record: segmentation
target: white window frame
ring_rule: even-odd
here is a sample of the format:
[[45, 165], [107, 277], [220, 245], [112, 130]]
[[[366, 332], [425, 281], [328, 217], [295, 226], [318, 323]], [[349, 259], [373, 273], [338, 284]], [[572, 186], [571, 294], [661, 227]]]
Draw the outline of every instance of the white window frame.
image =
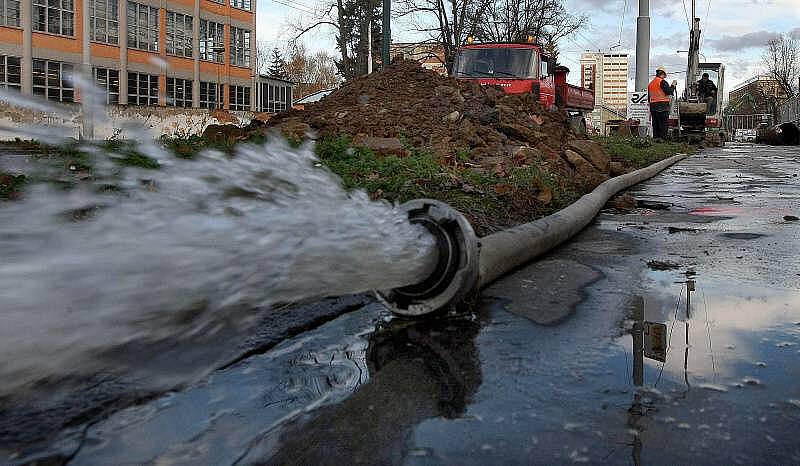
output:
[[[71, 81], [71, 76], [74, 71], [74, 67], [72, 64], [51, 60], [33, 59], [32, 64], [33, 95], [41, 96], [49, 100], [63, 102], [74, 102], [74, 87]], [[43, 69], [43, 73], [37, 70], [40, 64]], [[36, 82], [41, 79], [39, 83]]]
[[191, 108], [193, 101], [193, 81], [189, 79], [167, 77], [167, 94], [166, 105], [170, 106], [186, 108]]
[[[0, 0], [0, 25], [14, 27], [20, 27], [21, 8], [21, 4], [20, 0]], [[11, 16], [13, 12], [15, 15]]]
[[[21, 58], [13, 56], [0, 55], [0, 89], [9, 89], [21, 91]], [[9, 68], [12, 67], [16, 68], [16, 80], [13, 81], [9, 79]], [[16, 63], [9, 65], [9, 61], [17, 62]]]
[[245, 67], [250, 68], [251, 38], [251, 31], [246, 29], [230, 26], [230, 64], [236, 66]]
[[225, 51], [214, 52], [213, 49], [219, 47], [225, 47], [224, 36], [224, 24], [205, 19], [200, 19], [199, 42], [199, 52], [201, 60], [224, 64], [225, 56]]
[[268, 82], [262, 84], [262, 111], [269, 113], [278, 113], [290, 109], [291, 105], [291, 85], [287, 84], [277, 84]]
[[[75, 32], [74, 11], [74, 0], [32, 0], [32, 27], [33, 31], [73, 37]], [[37, 21], [39, 17], [43, 21]]]
[[234, 7], [235, 8], [244, 10], [249, 11], [251, 11], [251, 0], [230, 0], [230, 6]]
[[119, 71], [114, 69], [102, 68], [96, 68], [93, 69], [93, 77], [96, 86], [104, 90], [106, 94], [106, 104], [110, 105], [119, 104]]
[[[159, 9], [151, 6], [128, 1], [126, 10], [128, 34], [126, 39], [129, 48], [155, 52], [159, 52]], [[141, 25], [139, 19], [144, 19], [145, 24]]]
[[[132, 105], [149, 106], [155, 106], [159, 105], [159, 97], [158, 93], [159, 89], [158, 80], [158, 76], [145, 73], [133, 72], [128, 72], [128, 104]], [[146, 85], [144, 88], [145, 92], [142, 94], [142, 77]], [[135, 82], [135, 92], [131, 92], [131, 86]]]
[[248, 86], [241, 86], [229, 85], [229, 110], [240, 111], [250, 111], [250, 104], [252, 96], [251, 88]]
[[[118, 45], [119, 41], [119, 19], [118, 2], [115, 0], [91, 0], [90, 35], [90, 40], [97, 42]], [[102, 29], [102, 34], [98, 33]]]
[[188, 58], [193, 58], [193, 17], [190, 15], [168, 11], [167, 16], [166, 47], [166, 53]]
[[[222, 108], [224, 105], [224, 85], [213, 82], [200, 81], [200, 100], [199, 104], [200, 108], [213, 109]], [[217, 92], [214, 92], [215, 88]]]

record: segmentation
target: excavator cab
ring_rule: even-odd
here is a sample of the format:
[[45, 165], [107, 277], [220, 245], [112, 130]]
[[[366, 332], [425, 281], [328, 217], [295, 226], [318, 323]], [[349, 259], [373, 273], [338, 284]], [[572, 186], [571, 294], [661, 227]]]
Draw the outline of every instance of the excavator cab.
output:
[[688, 86], [679, 99], [673, 99], [670, 116], [670, 126], [674, 135], [680, 137], [701, 137], [714, 144], [722, 144], [726, 139], [723, 123], [723, 110], [721, 100], [724, 94], [724, 82], [725, 68], [722, 63], [699, 63], [694, 80], [695, 93], [703, 74], [708, 73], [710, 81], [714, 84], [717, 90], [716, 95], [711, 97], [698, 95], [690, 96]]

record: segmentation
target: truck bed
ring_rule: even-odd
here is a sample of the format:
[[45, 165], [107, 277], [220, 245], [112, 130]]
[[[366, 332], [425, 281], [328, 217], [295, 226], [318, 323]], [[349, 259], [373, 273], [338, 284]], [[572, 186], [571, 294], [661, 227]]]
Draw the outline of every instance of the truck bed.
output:
[[595, 106], [594, 92], [591, 90], [568, 84], [563, 84], [558, 86], [557, 92], [559, 96], [561, 106], [568, 110], [592, 111]]

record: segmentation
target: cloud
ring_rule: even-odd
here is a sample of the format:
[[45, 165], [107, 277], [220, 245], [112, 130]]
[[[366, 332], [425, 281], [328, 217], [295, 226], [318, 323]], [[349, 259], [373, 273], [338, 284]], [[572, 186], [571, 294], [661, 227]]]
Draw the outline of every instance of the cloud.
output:
[[[780, 33], [762, 30], [762, 31], [751, 32], [740, 35], [723, 35], [719, 38], [714, 39], [712, 38], [706, 39], [706, 43], [718, 51], [737, 51], [752, 48], [759, 48], [765, 46], [768, 41], [780, 35]], [[799, 28], [794, 31], [798, 31]]]
[[[621, 1], [595, 0], [573, 0], [570, 5], [574, 9], [585, 9], [591, 12], [601, 10], [599, 11], [612, 12], [617, 11], [621, 13], [623, 6], [623, 2]], [[629, 4], [628, 8], [630, 12], [631, 7]]]

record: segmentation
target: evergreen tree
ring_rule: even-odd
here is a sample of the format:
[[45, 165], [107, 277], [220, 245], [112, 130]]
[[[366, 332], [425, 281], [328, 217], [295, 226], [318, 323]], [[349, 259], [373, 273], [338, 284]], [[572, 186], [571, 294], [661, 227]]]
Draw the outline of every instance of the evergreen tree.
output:
[[276, 47], [272, 51], [271, 63], [268, 69], [268, 75], [275, 78], [282, 79], [288, 79], [287, 64], [280, 52]]

